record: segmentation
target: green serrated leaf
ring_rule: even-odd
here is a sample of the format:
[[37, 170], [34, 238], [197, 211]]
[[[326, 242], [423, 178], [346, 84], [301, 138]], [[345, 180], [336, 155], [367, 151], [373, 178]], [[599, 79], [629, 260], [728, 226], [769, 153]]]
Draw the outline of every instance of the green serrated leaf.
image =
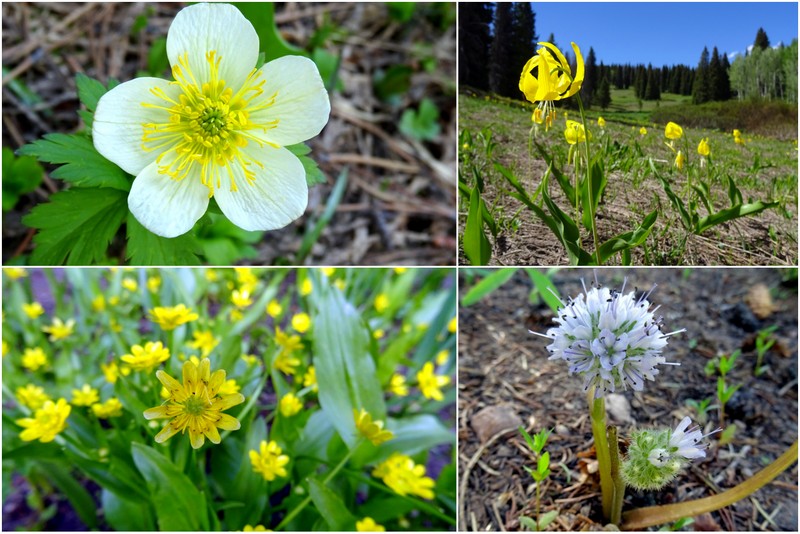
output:
[[80, 101], [91, 111], [95, 110], [100, 99], [107, 91], [106, 87], [100, 82], [81, 73], [76, 74], [76, 84]]
[[34, 191], [40, 185], [44, 173], [43, 169], [36, 159], [28, 156], [16, 157], [11, 149], [3, 146], [2, 155], [2, 193], [3, 211], [12, 210], [21, 195]]
[[181, 266], [198, 265], [202, 262], [198, 256], [201, 250], [200, 244], [192, 232], [173, 238], [165, 238], [157, 235], [144, 228], [132, 214], [128, 212], [127, 221], [127, 237], [128, 241], [127, 258], [132, 265], [166, 265]]
[[311, 152], [311, 148], [303, 143], [299, 143], [299, 144], [283, 147], [295, 154], [303, 165], [306, 175], [306, 179], [308, 187], [328, 182], [325, 176], [319, 168], [317, 162], [307, 155]]
[[82, 187], [111, 188], [129, 192], [132, 182], [128, 174], [98, 153], [89, 137], [79, 134], [66, 134], [54, 133], [45, 135], [44, 138], [22, 147], [18, 150], [18, 154], [32, 156], [43, 162], [63, 165], [51, 173], [51, 177], [61, 179]]
[[34, 238], [35, 248], [31, 256], [31, 263], [42, 265], [80, 265], [105, 264], [106, 251], [127, 213], [127, 193], [114, 189], [93, 189], [73, 188], [53, 195], [48, 203], [38, 205], [22, 220], [27, 226], [40, 230]]

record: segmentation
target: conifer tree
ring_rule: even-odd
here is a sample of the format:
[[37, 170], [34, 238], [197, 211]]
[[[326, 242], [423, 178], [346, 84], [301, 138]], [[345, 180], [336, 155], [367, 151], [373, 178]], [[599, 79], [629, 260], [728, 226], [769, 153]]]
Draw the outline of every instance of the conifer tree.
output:
[[694, 103], [698, 104], [710, 101], [714, 95], [710, 84], [709, 61], [709, 53], [707, 47], [704, 47], [696, 72], [694, 81], [692, 94]]
[[[489, 78], [490, 88], [494, 93], [505, 96], [518, 96], [518, 87], [519, 73], [524, 65], [515, 68], [511, 61], [514, 55], [513, 46], [513, 27], [512, 4], [505, 2], [497, 2], [493, 23], [494, 31], [490, 53], [489, 72]], [[513, 70], [517, 70], [517, 80], [515, 84], [511, 84], [511, 78], [509, 74]]]
[[762, 27], [759, 27], [756, 36], [754, 43], [754, 46], [759, 48], [763, 50], [767, 49], [770, 45], [770, 42], [765, 31]]
[[610, 85], [608, 81], [607, 77], [603, 76], [599, 85], [597, 93], [597, 103], [604, 111], [610, 105], [611, 101]]
[[587, 109], [591, 107], [593, 95], [597, 85], [597, 73], [596, 56], [594, 51], [591, 46], [585, 60], [585, 77], [580, 92], [581, 97], [583, 104]]
[[483, 2], [463, 2], [458, 4], [459, 48], [459, 84], [473, 87], [477, 89], [489, 90], [489, 70], [487, 66], [489, 62], [489, 53], [491, 46], [490, 26], [492, 21], [492, 9], [491, 4]]

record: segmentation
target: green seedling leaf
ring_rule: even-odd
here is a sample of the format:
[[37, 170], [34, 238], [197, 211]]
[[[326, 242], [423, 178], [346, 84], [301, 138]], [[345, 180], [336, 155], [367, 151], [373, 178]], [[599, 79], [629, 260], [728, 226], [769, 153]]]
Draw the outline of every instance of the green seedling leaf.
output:
[[736, 185], [732, 177], [730, 175], [727, 177], [728, 185], [728, 194], [730, 202], [732, 207], [743, 204], [744, 203], [742, 195], [740, 191]]
[[515, 268], [506, 268], [493, 271], [470, 289], [462, 299], [461, 303], [463, 307], [468, 307], [476, 303], [506, 283], [514, 274], [518, 270]]
[[141, 225], [132, 214], [128, 212], [127, 219], [127, 232], [128, 246], [126, 252], [127, 257], [132, 265], [168, 265], [185, 266], [200, 265], [200, 244], [192, 232], [173, 238], [165, 238], [152, 233]]
[[532, 518], [525, 516], [520, 516], [519, 521], [521, 525], [529, 530], [535, 532], [539, 530], [536, 523]]
[[20, 148], [18, 154], [36, 157], [39, 161], [49, 163], [63, 165], [51, 173], [51, 177], [66, 181], [80, 187], [103, 188], [110, 188], [122, 191], [129, 191], [132, 183], [130, 176], [117, 166], [109, 161], [99, 154], [89, 138], [80, 134], [66, 134], [55, 133], [47, 134], [41, 139]]
[[537, 471], [543, 478], [549, 475], [550, 471], [549, 470], [550, 459], [549, 452], [545, 452], [538, 458], [537, 465]]
[[153, 448], [137, 443], [132, 443], [132, 451], [134, 463], [146, 481], [158, 519], [159, 530], [186, 531], [209, 530], [206, 500], [189, 479], [172, 463]]
[[3, 211], [8, 211], [14, 208], [22, 195], [32, 192], [40, 185], [44, 174], [42, 166], [31, 156], [16, 157], [11, 149], [3, 146], [2, 155], [2, 201]]
[[559, 510], [551, 510], [541, 515], [539, 521], [538, 526], [538, 530], [541, 531], [547, 530], [547, 527], [557, 518], [559, 514]]
[[531, 451], [535, 451], [535, 444], [533, 439], [530, 435], [522, 425], [521, 424], [518, 428], [519, 431], [522, 435]]
[[439, 117], [439, 111], [432, 99], [424, 98], [420, 104], [418, 110], [406, 109], [403, 113], [399, 125], [400, 131], [406, 135], [415, 139], [422, 141], [426, 140], [431, 141], [437, 138], [440, 132]]
[[31, 256], [31, 263], [41, 265], [87, 265], [107, 263], [105, 252], [127, 214], [127, 193], [114, 189], [90, 189], [74, 188], [54, 194], [48, 203], [38, 205], [22, 220], [27, 226], [40, 230], [34, 237], [35, 248]]
[[[543, 449], [551, 432], [549, 429], [544, 429], [538, 433], [534, 437], [534, 451], [540, 454]], [[548, 459], [548, 466], [549, 464], [549, 453], [545, 453]]]
[[462, 239], [462, 244], [465, 254], [472, 265], [484, 265], [488, 263], [491, 257], [491, 245], [483, 230], [483, 220], [481, 213], [483, 202], [477, 188], [473, 188], [470, 197], [470, 207], [465, 225], [464, 233]]
[[737, 429], [736, 425], [731, 424], [725, 428], [721, 435], [720, 434], [719, 445], [725, 445], [731, 442]]

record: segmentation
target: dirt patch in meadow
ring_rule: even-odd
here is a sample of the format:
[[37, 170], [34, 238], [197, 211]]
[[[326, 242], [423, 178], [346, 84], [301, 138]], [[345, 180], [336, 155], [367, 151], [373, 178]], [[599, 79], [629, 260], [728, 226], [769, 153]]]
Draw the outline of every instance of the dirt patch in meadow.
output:
[[[658, 209], [659, 216], [647, 240], [647, 255], [641, 246], [631, 250], [632, 263], [642, 265], [795, 265], [797, 261], [797, 204], [796, 197], [785, 206], [790, 218], [773, 209], [710, 228], [701, 235], [688, 234], [657, 178], [648, 171], [634, 170], [630, 172], [608, 171], [608, 184], [596, 217], [599, 240], [604, 242], [616, 235], [632, 230], [654, 209]], [[493, 208], [497, 222], [514, 220], [504, 225], [493, 245], [491, 265], [567, 265], [569, 260], [564, 248], [550, 229], [521, 203], [506, 193], [512, 187], [489, 166], [483, 171], [486, 182], [484, 200], [489, 208]], [[513, 171], [527, 191], [532, 194], [540, 184], [547, 168], [543, 159], [529, 155], [527, 148], [529, 125], [522, 110], [501, 103], [493, 102], [484, 106], [460, 105], [460, 129], [469, 128], [473, 135], [488, 126], [497, 145], [493, 158]], [[767, 167], [758, 172], [761, 188], [738, 185], [746, 202], [749, 198], [767, 200], [772, 182], [796, 169]], [[726, 185], [716, 184], [711, 187], [716, 210], [729, 207]], [[555, 180], [550, 179], [549, 194], [562, 209], [569, 210], [569, 203]], [[461, 201], [459, 216], [459, 235], [463, 234], [468, 205]], [[588, 251], [594, 250], [590, 233], [583, 228], [583, 248]], [[548, 136], [543, 142], [548, 145], [564, 140], [560, 134]], [[685, 182], [683, 178], [670, 184], [679, 196]], [[470, 263], [459, 248], [459, 261], [463, 266]], [[620, 264], [617, 255], [607, 260], [608, 265]], [[568, 176], [573, 176], [571, 165], [561, 169]], [[474, 148], [480, 160], [482, 147], [476, 142]], [[672, 163], [663, 161], [658, 166], [666, 167]], [[699, 209], [702, 217], [706, 210]], [[743, 176], [749, 171], [741, 169]]]
[[[623, 404], [629, 404], [631, 421], [609, 418], [625, 438], [633, 427], [674, 426], [687, 414], [696, 420], [696, 412], [685, 404], [690, 398], [699, 401], [716, 395], [716, 377], [706, 377], [704, 367], [713, 356], [743, 350], [728, 380], [742, 385], [726, 407], [726, 420], [738, 427], [732, 442], [720, 447], [714, 438], [706, 458], [695, 462], [667, 487], [654, 493], [627, 489], [624, 510], [700, 498], [721, 492], [746, 480], [784, 452], [798, 437], [797, 369], [798, 309], [796, 278], [783, 281], [789, 270], [769, 269], [614, 269], [598, 270], [601, 283], [618, 289], [627, 275], [627, 289], [658, 287], [651, 297], [664, 319], [666, 332], [686, 327], [687, 333], [671, 337], [663, 354], [681, 366], [664, 366], [656, 382], [647, 382], [643, 393], [625, 392]], [[547, 360], [546, 341], [528, 333], [528, 329], [543, 333], [553, 325], [549, 308], [529, 305], [530, 280], [520, 271], [507, 284], [470, 308], [461, 308], [459, 318], [459, 409], [460, 529], [465, 530], [520, 530], [519, 515], [534, 516], [535, 485], [522, 466], [535, 467], [523, 440], [516, 430], [482, 442], [476, 433], [476, 414], [487, 407], [502, 407], [533, 432], [554, 428], [545, 450], [550, 452], [552, 473], [542, 488], [541, 511], [559, 510], [558, 519], [547, 528], [561, 531], [594, 530], [602, 528], [598, 474], [591, 472], [595, 460], [590, 423], [580, 378], [568, 374], [565, 362]], [[749, 498], [697, 520], [697, 530], [754, 531], [796, 531], [798, 527], [797, 464]], [[758, 319], [744, 302], [745, 294], [758, 283], [766, 284], [772, 292], [774, 312], [765, 319]], [[776, 345], [764, 356], [770, 370], [759, 377], [754, 377], [756, 331], [777, 324]], [[592, 279], [591, 270], [563, 269], [552, 278], [561, 295], [577, 295], [581, 290], [580, 278]], [[720, 421], [716, 410], [709, 411], [705, 432], [714, 429]]]
[[[292, 262], [304, 236], [319, 221], [339, 174], [349, 169], [346, 191], [329, 224], [305, 261], [310, 265], [454, 265], [456, 241], [455, 200], [456, 121], [455, 104], [455, 25], [446, 8], [420, 4], [410, 22], [401, 22], [390, 16], [387, 4], [333, 3], [277, 3], [276, 21], [286, 42], [305, 48], [314, 37], [332, 32], [325, 50], [341, 61], [337, 77], [343, 89], [331, 92], [332, 117], [322, 133], [308, 143], [328, 182], [311, 188], [306, 215], [283, 229], [266, 233], [256, 245], [256, 257], [237, 263], [259, 265]], [[26, 4], [6, 2], [2, 8], [3, 32], [3, 65], [10, 73], [3, 83], [3, 146], [15, 149], [48, 133], [72, 133], [80, 129], [75, 74], [82, 72], [105, 83], [111, 77], [127, 82], [148, 65], [148, 55], [155, 40], [166, 36], [170, 23], [183, 4], [173, 3]], [[34, 231], [21, 224], [22, 217], [65, 185], [46, 176], [42, 185], [3, 216], [3, 255], [5, 262], [29, 252]], [[398, 126], [404, 110], [417, 109], [424, 98], [432, 100], [438, 109], [440, 133], [431, 141], [418, 141], [400, 132]], [[406, 90], [399, 92], [394, 102], [378, 99], [372, 81], [397, 65], [406, 65], [411, 73]], [[124, 241], [122, 231], [112, 245], [111, 254], [124, 255]], [[132, 30], [137, 17], [145, 16], [146, 24], [136, 32]], [[13, 83], [23, 83], [29, 92], [20, 93], [12, 89]]]

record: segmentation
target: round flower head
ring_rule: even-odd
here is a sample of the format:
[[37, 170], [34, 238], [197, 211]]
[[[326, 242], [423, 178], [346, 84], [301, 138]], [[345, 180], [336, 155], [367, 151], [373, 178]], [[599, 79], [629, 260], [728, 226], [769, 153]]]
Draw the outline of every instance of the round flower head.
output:
[[211, 196], [215, 197], [221, 211], [236, 225], [247, 230], [268, 230], [283, 227], [302, 215], [307, 205], [308, 191], [303, 163], [285, 147], [300, 143], [317, 135], [327, 122], [330, 111], [329, 100], [317, 68], [311, 60], [298, 56], [284, 56], [255, 69], [259, 51], [259, 39], [251, 23], [233, 5], [201, 3], [185, 8], [176, 15], [167, 35], [167, 54], [175, 81], [144, 77], [131, 80], [112, 89], [100, 99], [93, 120], [93, 144], [102, 155], [136, 177], [128, 197], [128, 207], [139, 222], [155, 234], [171, 238], [188, 232], [206, 211]]
[[655, 317], [648, 298], [654, 288], [637, 298], [634, 291], [624, 295], [626, 280], [620, 291], [602, 287], [597, 283], [588, 291], [584, 283], [584, 293], [562, 305], [554, 321], [560, 326], [548, 330], [545, 335], [533, 333], [551, 339], [552, 343], [547, 347], [551, 360], [562, 359], [569, 363], [569, 372], [584, 375], [584, 391], [595, 386], [595, 397], [621, 389], [625, 390], [628, 386], [637, 391], [643, 391], [644, 380], [652, 380], [659, 373], [658, 364], [679, 365], [667, 362], [660, 352], [667, 343], [667, 337], [684, 330], [664, 334], [661, 330], [662, 317]]

